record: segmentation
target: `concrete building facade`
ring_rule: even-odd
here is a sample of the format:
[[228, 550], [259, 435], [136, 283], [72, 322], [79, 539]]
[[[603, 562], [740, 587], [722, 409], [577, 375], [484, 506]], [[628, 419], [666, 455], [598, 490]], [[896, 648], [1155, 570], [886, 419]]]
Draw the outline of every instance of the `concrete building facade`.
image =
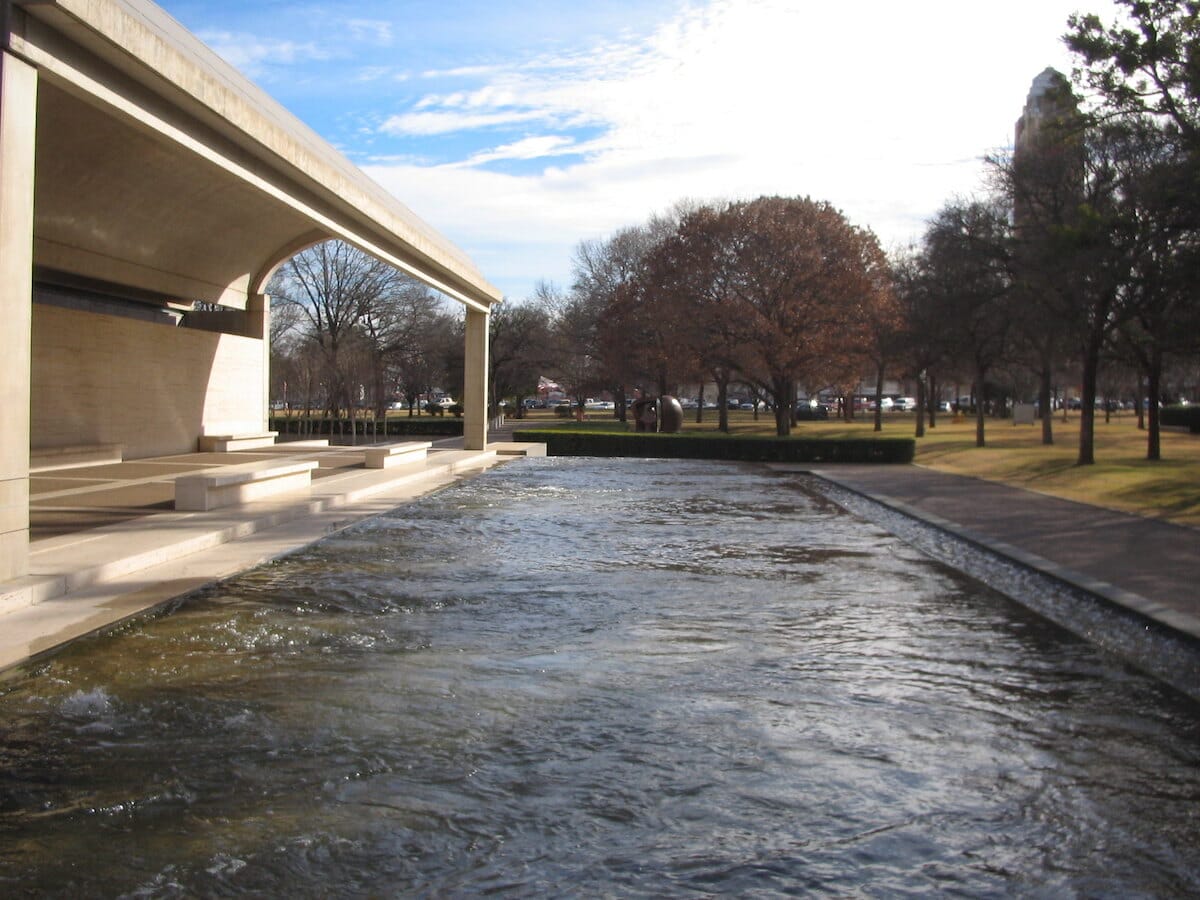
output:
[[0, 582], [25, 574], [28, 554], [28, 481], [31, 451], [119, 443], [127, 459], [195, 450], [201, 436], [266, 431], [270, 301], [263, 289], [274, 270], [296, 252], [326, 239], [341, 239], [417, 278], [466, 307], [465, 446], [481, 450], [487, 442], [486, 377], [489, 309], [502, 298], [465, 255], [147, 0], [0, 0], [0, 321], [4, 322], [0, 372], [4, 425], [0, 432]]

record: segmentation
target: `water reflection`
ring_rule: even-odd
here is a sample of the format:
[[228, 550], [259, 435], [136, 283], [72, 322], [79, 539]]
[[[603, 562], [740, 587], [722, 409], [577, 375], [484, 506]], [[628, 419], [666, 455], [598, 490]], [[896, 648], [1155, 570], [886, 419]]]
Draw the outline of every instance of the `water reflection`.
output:
[[204, 594], [170, 616], [72, 647], [0, 697], [0, 884], [7, 894], [182, 896], [254, 893], [329, 896], [500, 894], [520, 895], [905, 894], [1164, 896], [1198, 891], [1200, 711], [1194, 703], [830, 502], [806, 480], [726, 464], [548, 459], [502, 467]]

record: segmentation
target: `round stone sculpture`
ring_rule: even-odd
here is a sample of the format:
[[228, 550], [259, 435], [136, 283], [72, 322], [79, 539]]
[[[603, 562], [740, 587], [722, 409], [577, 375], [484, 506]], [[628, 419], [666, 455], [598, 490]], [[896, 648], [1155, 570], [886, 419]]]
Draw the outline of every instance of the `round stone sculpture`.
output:
[[663, 395], [659, 401], [658, 430], [665, 433], [676, 433], [681, 431], [683, 423], [683, 409], [678, 399], [669, 395]]

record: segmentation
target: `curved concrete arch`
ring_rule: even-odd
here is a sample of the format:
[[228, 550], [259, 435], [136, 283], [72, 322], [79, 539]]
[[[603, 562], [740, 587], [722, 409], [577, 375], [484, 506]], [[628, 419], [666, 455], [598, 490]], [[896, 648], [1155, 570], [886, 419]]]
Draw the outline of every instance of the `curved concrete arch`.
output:
[[292, 257], [307, 249], [332, 238], [328, 233], [320, 230], [313, 230], [285, 244], [270, 254], [262, 267], [257, 270], [250, 280], [250, 294], [255, 295], [264, 293], [267, 284], [278, 269]]

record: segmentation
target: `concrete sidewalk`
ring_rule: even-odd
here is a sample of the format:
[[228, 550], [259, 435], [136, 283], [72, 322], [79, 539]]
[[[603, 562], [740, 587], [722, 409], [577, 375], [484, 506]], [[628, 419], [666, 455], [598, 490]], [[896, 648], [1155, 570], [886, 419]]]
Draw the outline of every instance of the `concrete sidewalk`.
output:
[[1154, 620], [1192, 638], [1200, 640], [1200, 530], [1066, 500], [989, 481], [944, 473], [918, 466], [845, 466], [810, 469], [819, 477], [950, 532]]
[[[491, 442], [485, 451], [463, 451], [461, 438], [434, 441], [426, 459], [388, 469], [365, 469], [361, 449], [299, 441], [254, 451], [179, 456], [54, 471], [31, 476], [31, 519], [30, 576], [0, 585], [0, 673], [78, 638], [156, 608], [172, 599], [292, 551], [371, 516], [382, 514], [402, 503], [518, 455], [544, 453], [544, 445]], [[266, 457], [316, 460], [319, 464], [310, 488], [206, 512], [179, 512], [172, 505], [174, 476]]]

